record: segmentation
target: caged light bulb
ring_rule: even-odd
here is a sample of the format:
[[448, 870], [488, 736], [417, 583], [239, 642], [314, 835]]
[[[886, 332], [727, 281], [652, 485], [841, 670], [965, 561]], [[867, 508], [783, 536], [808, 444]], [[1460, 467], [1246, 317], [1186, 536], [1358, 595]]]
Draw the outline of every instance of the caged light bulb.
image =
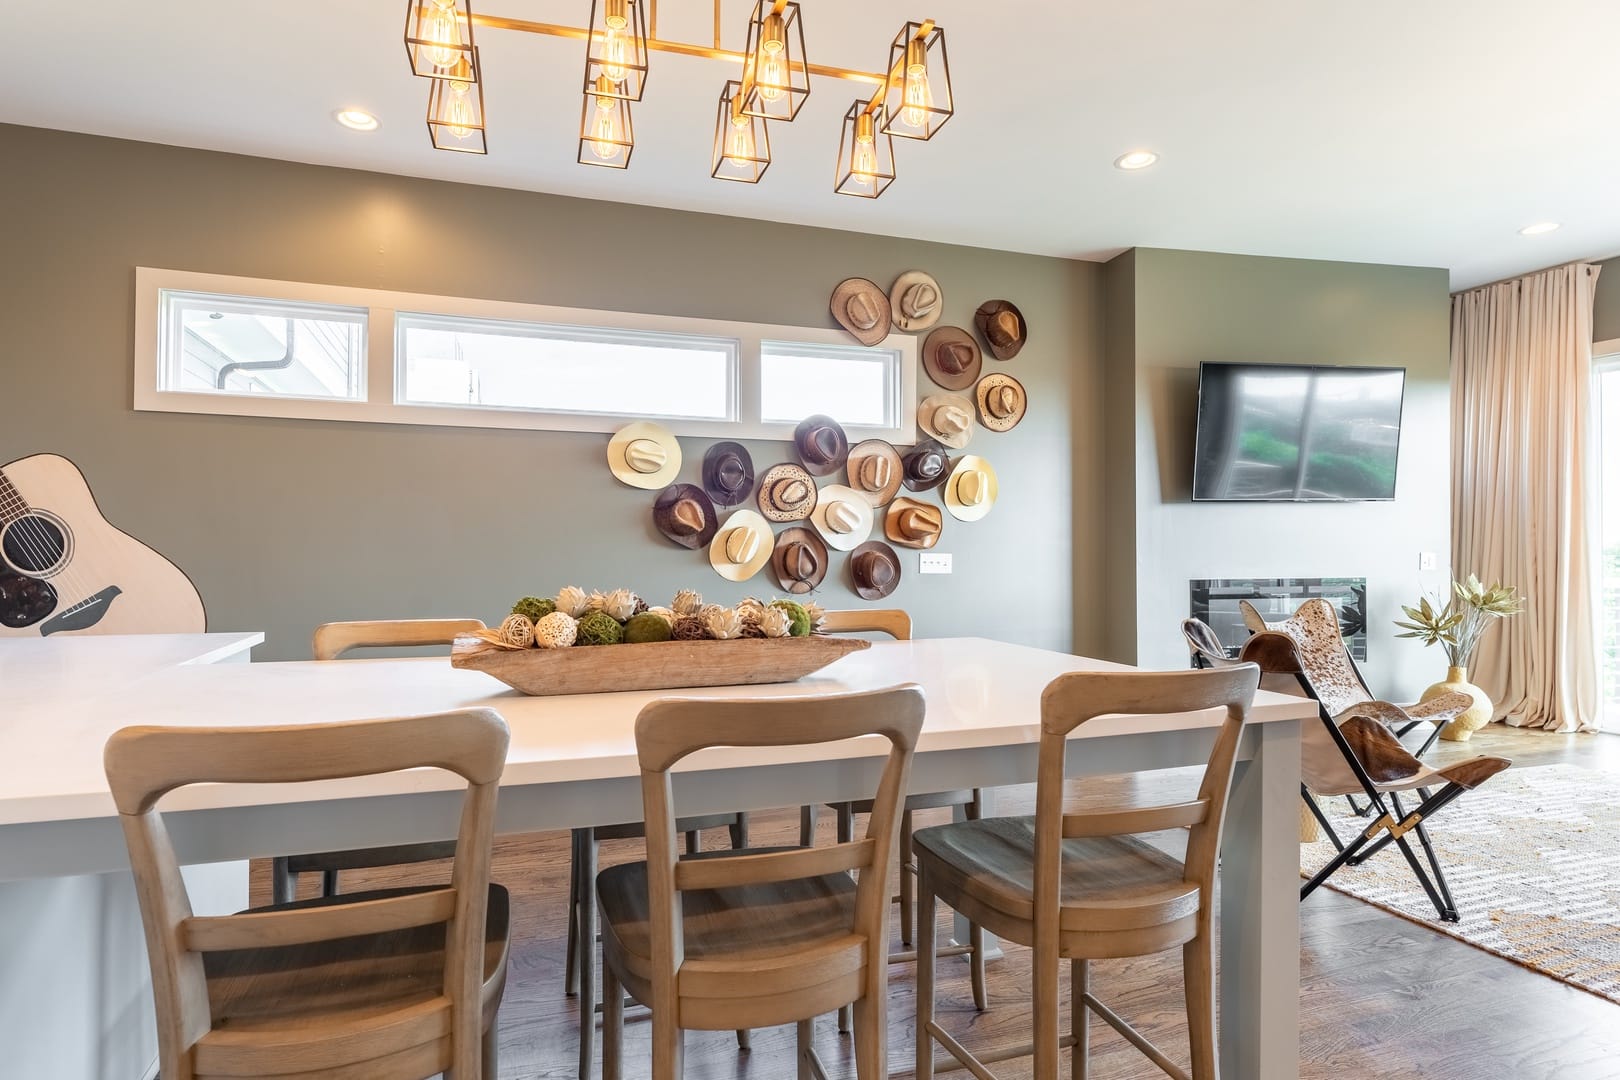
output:
[[616, 86], [624, 83], [628, 75], [628, 65], [631, 49], [628, 31], [630, 23], [626, 0], [609, 0], [604, 17], [605, 34], [603, 42], [602, 69]]
[[929, 80], [925, 48], [922, 42], [914, 40], [907, 45], [903, 117], [905, 123], [914, 128], [925, 128], [934, 103]]
[[851, 165], [851, 171], [854, 182], [868, 188], [875, 182], [878, 171], [874, 128], [875, 122], [871, 114], [862, 112], [856, 119], [855, 134]]
[[779, 100], [786, 91], [789, 84], [787, 65], [785, 21], [782, 16], [774, 13], [765, 18], [759, 49], [756, 84], [763, 99], [772, 102]]
[[469, 98], [471, 84], [460, 81], [451, 81], [449, 87], [452, 97], [445, 114], [445, 125], [450, 134], [458, 139], [467, 139], [473, 132], [474, 113]]
[[745, 169], [751, 167], [755, 153], [755, 148], [752, 123], [748, 118], [734, 116], [731, 121], [731, 131], [728, 137], [726, 157], [736, 166]]
[[601, 160], [612, 160], [620, 154], [622, 148], [615, 144], [619, 141], [614, 98], [599, 96], [596, 100], [596, 113], [592, 126], [592, 151]]
[[427, 21], [424, 37], [430, 44], [428, 55], [430, 62], [437, 68], [449, 68], [455, 65], [459, 59], [462, 40], [457, 13], [452, 2], [441, 0], [430, 0], [432, 8]]

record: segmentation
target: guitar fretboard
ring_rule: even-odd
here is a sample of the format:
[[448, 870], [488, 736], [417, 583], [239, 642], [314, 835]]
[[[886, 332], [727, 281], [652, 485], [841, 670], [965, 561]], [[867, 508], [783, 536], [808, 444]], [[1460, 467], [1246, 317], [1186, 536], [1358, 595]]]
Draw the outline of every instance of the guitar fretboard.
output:
[[4, 471], [0, 469], [0, 529], [30, 512], [28, 505]]

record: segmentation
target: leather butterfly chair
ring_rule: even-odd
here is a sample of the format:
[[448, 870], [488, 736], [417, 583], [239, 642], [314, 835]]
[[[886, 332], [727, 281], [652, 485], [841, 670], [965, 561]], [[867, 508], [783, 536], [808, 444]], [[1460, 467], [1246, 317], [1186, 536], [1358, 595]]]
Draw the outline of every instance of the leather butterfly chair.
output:
[[[1486, 754], [1436, 769], [1424, 765], [1402, 744], [1384, 720], [1379, 707], [1395, 708], [1375, 701], [1354, 702], [1335, 714], [1311, 680], [1311, 653], [1344, 649], [1334, 619], [1332, 639], [1319, 636], [1307, 647], [1288, 634], [1273, 629], [1257, 633], [1246, 642], [1240, 655], [1272, 676], [1293, 676], [1320, 704], [1321, 725], [1306, 723], [1302, 732], [1302, 794], [1338, 853], [1300, 888], [1302, 900], [1346, 864], [1358, 865], [1393, 842], [1399, 849], [1443, 921], [1457, 922], [1459, 914], [1425, 826], [1447, 804], [1512, 765], [1508, 759]], [[1313, 798], [1358, 793], [1364, 795], [1376, 820], [1347, 841], [1339, 836]], [[1415, 834], [1423, 850], [1427, 869], [1406, 837]], [[1416, 793], [1417, 804], [1408, 807], [1401, 796]], [[1324, 600], [1311, 602], [1332, 611]]]

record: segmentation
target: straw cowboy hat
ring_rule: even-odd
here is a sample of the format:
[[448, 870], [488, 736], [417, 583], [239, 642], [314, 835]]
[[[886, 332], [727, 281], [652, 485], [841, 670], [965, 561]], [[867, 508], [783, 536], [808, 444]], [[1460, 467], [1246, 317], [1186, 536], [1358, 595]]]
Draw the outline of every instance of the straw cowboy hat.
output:
[[901, 496], [890, 505], [884, 521], [884, 532], [890, 542], [915, 549], [930, 549], [937, 543], [942, 530], [943, 518], [940, 509], [936, 506]]
[[675, 436], [661, 425], [649, 422], [636, 422], [619, 429], [610, 439], [607, 454], [609, 466], [614, 476], [626, 485], [649, 490], [656, 490], [670, 483], [678, 473], [682, 462], [680, 446]]
[[893, 284], [889, 295], [893, 324], [897, 329], [910, 332], [928, 329], [938, 321], [943, 309], [943, 297], [937, 281], [927, 272], [912, 269], [900, 275]]
[[797, 454], [805, 469], [814, 476], [827, 476], [843, 468], [849, 452], [848, 438], [842, 427], [830, 417], [818, 414], [806, 418], [797, 427], [794, 434], [794, 442]]
[[902, 457], [902, 482], [908, 491], [917, 492], [931, 490], [943, 483], [949, 474], [950, 463], [944, 447], [936, 440], [930, 438], [918, 442]]
[[998, 493], [998, 481], [994, 468], [984, 459], [975, 455], [966, 455], [957, 462], [944, 491], [944, 499], [947, 510], [955, 517], [964, 521], [976, 521], [986, 516], [994, 506]]
[[931, 331], [923, 345], [923, 365], [930, 379], [943, 388], [954, 391], [966, 389], [978, 379], [982, 365], [982, 355], [979, 345], [966, 330], [955, 326], [940, 326]]
[[797, 464], [784, 463], [772, 466], [760, 480], [758, 498], [759, 510], [767, 520], [774, 522], [800, 521], [808, 517], [816, 505], [817, 490], [814, 478]]
[[722, 441], [711, 446], [704, 456], [702, 471], [702, 485], [718, 507], [733, 507], [746, 502], [752, 493], [755, 476], [753, 464], [748, 450], [736, 441]]
[[873, 520], [873, 507], [862, 493], [852, 488], [841, 485], [827, 485], [818, 492], [816, 506], [809, 519], [830, 547], [840, 550], [849, 550], [866, 540], [871, 531]]
[[858, 444], [850, 450], [846, 465], [846, 471], [850, 487], [861, 493], [873, 507], [882, 507], [892, 500], [901, 485], [902, 469], [900, 454], [892, 445], [882, 439], [871, 439]]
[[975, 313], [975, 324], [996, 359], [1006, 361], [1016, 356], [1027, 340], [1027, 325], [1019, 309], [1007, 300], [990, 300], [981, 305]]
[[653, 511], [655, 526], [672, 542], [690, 549], [706, 547], [712, 540], [717, 528], [717, 519], [712, 502], [702, 488], [691, 484], [674, 484], [662, 490], [656, 498]]
[[1016, 379], [1004, 374], [993, 373], [980, 380], [975, 390], [975, 397], [980, 420], [985, 427], [995, 432], [1004, 432], [1013, 429], [1023, 418], [1027, 409], [1027, 395], [1021, 383]]
[[750, 509], [736, 510], [718, 530], [709, 548], [711, 566], [722, 578], [738, 582], [750, 579], [771, 559], [775, 543], [775, 537], [769, 525], [762, 516]]
[[835, 288], [829, 303], [830, 313], [841, 326], [865, 346], [875, 346], [887, 336], [890, 328], [891, 312], [889, 298], [878, 285], [867, 279], [855, 277], [844, 280]]
[[974, 425], [974, 414], [972, 402], [964, 396], [952, 394], [934, 394], [924, 399], [918, 406], [917, 421], [920, 430], [947, 446], [957, 450], [965, 447], [972, 437]]
[[802, 527], [794, 527], [783, 531], [778, 537], [771, 561], [773, 575], [779, 587], [792, 594], [805, 594], [817, 588], [824, 581], [828, 567], [828, 552], [825, 544], [813, 530]]
[[901, 579], [901, 569], [899, 556], [889, 545], [881, 541], [874, 540], [862, 544], [853, 551], [848, 562], [855, 592], [862, 598], [869, 601], [882, 599], [893, 593]]

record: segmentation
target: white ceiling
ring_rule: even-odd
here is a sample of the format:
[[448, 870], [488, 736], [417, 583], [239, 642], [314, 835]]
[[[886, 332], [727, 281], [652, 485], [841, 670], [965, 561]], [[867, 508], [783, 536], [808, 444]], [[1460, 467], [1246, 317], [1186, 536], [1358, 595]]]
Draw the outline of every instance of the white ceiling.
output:
[[[802, 0], [811, 61], [876, 70], [903, 19], [932, 17], [947, 29], [959, 114], [928, 144], [895, 140], [900, 180], [875, 204], [830, 192], [840, 117], [859, 91], [856, 84], [820, 78], [796, 123], [771, 127], [775, 164], [757, 188], [708, 178], [715, 101], [730, 64], [657, 52], [636, 121], [637, 150], [626, 173], [575, 165], [584, 44], [505, 31], [480, 30], [491, 141], [487, 159], [432, 151], [422, 122], [428, 83], [410, 76], [402, 43], [405, 4], [392, 0], [330, 2], [5, 0], [26, 22], [27, 61], [0, 66], [0, 121], [311, 162], [1072, 257], [1100, 258], [1134, 245], [1448, 267], [1458, 288], [1575, 258], [1620, 253], [1620, 80], [1614, 72], [1620, 5], [1612, 0], [1375, 0], [1330, 5], [1309, 0], [1142, 0], [1080, 4], [1055, 0]], [[589, 0], [475, 0], [476, 11], [547, 21], [583, 23]], [[707, 42], [713, 20], [709, 0], [664, 0], [659, 36]], [[379, 115], [381, 130], [363, 135], [340, 128], [330, 114], [351, 105]], [[741, 49], [750, 0], [725, 0], [725, 46]], [[1136, 146], [1158, 150], [1162, 162], [1142, 173], [1120, 173], [1111, 161]], [[1553, 234], [1526, 239], [1519, 227], [1548, 219], [1564, 224]]]

